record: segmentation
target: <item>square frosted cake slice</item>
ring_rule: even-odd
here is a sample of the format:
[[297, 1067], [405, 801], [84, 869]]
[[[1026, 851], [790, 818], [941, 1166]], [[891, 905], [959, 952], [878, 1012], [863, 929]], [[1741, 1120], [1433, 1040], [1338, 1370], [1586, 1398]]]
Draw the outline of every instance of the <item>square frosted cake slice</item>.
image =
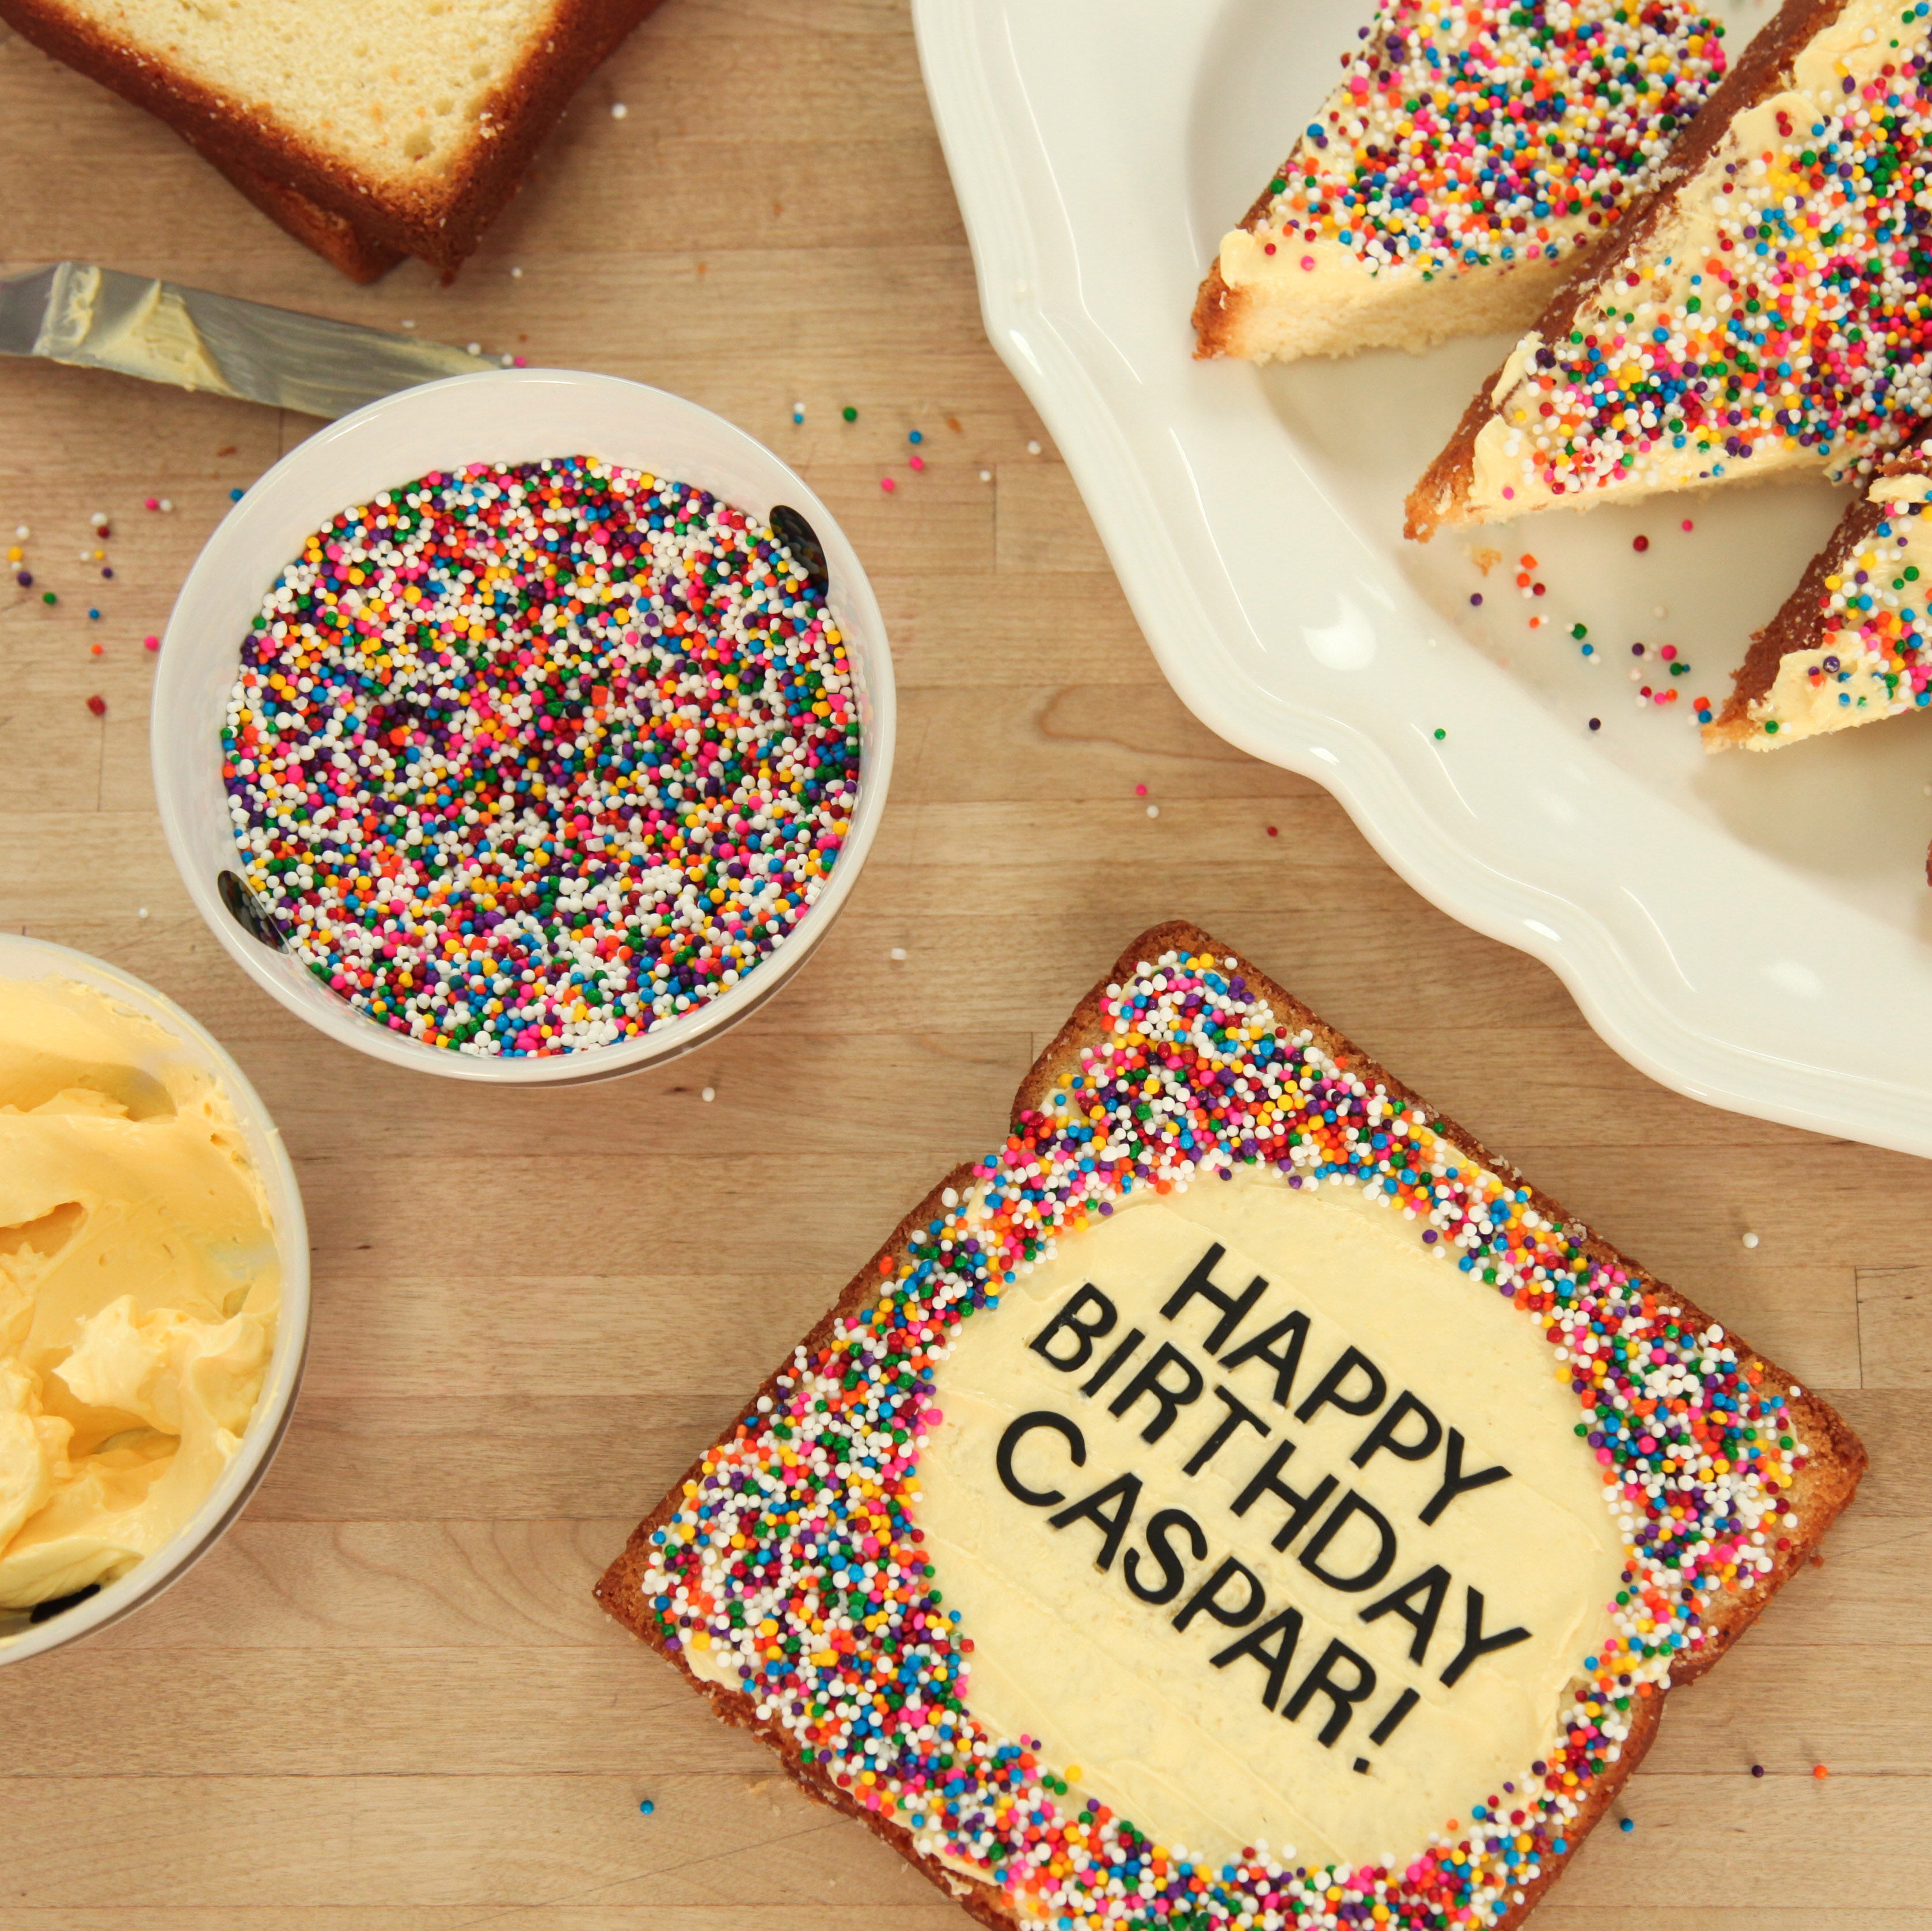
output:
[[986, 1924], [1068, 1927], [1516, 1925], [1557, 1876], [1652, 1740], [1668, 1690], [1707, 1669], [1809, 1554], [1863, 1471], [1863, 1450], [1825, 1403], [1566, 1214], [1223, 945], [1178, 924], [1146, 933], [1083, 1002], [1022, 1085], [1004, 1144], [935, 1187], [635, 1533], [597, 1590], [608, 1610], [682, 1671], [727, 1720], [754, 1729], [806, 1790], [862, 1820]]

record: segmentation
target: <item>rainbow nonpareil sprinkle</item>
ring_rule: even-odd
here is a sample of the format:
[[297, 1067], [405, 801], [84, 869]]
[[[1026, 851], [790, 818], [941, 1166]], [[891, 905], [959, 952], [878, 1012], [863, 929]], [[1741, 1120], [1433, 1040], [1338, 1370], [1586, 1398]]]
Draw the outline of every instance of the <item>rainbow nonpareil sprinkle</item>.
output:
[[861, 732], [850, 667], [820, 583], [771, 530], [703, 491], [584, 457], [431, 474], [344, 511], [310, 539], [268, 593], [246, 641], [223, 733], [224, 772], [246, 880], [316, 977], [380, 1024], [436, 1046], [494, 1057], [562, 1053], [650, 1032], [732, 988], [798, 926], [835, 866], [856, 802]]
[[1371, 269], [1412, 264], [1426, 274], [1555, 262], [1598, 235], [1652, 180], [1664, 152], [1723, 75], [1720, 28], [1696, 8], [1674, 4], [1457, 4], [1455, 0], [1388, 0], [1363, 34], [1366, 45], [1342, 56], [1343, 82], [1271, 186], [1272, 199], [1256, 226], [1269, 254], [1322, 241], [1349, 249]]
[[[1806, 1463], [1780, 1388], [1764, 1385], [1718, 1329], [1684, 1322], [1666, 1295], [1625, 1268], [1592, 1257], [1518, 1189], [1480, 1168], [1415, 1106], [1326, 1054], [1312, 1031], [1287, 1032], [1226, 958], [1170, 952], [1106, 991], [1104, 1039], [1005, 1141], [881, 1267], [876, 1302], [836, 1319], [822, 1345], [800, 1348], [729, 1438], [712, 1449], [652, 1540], [640, 1591], [666, 1648], [688, 1651], [755, 1699], [756, 1714], [852, 1801], [909, 1832], [916, 1846], [1005, 1889], [1021, 1919], [1073, 1931], [1162, 1927], [1493, 1925], [1558, 1855], [1587, 1798], [1677, 1658], [1702, 1651], [1713, 1601], [1768, 1576], [1796, 1521], [1781, 1499]], [[962, 1322], [993, 1317], [1004, 1287], [1132, 1192], [1214, 1183], [1244, 1168], [1273, 1170], [1285, 1186], [1357, 1186], [1416, 1228], [1418, 1243], [1468, 1276], [1469, 1293], [1504, 1295], [1552, 1344], [1555, 1372], [1578, 1396], [1577, 1451], [1592, 1457], [1628, 1552], [1623, 1588], [1603, 1618], [1546, 1753], [1394, 1864], [1310, 1869], [1250, 1845], [1225, 1861], [1193, 1859], [1078, 1791], [1078, 1767], [1048, 1764], [1034, 1739], [991, 1735], [971, 1713], [972, 1633], [945, 1604], [917, 1518], [917, 1465], [940, 1414], [932, 1384]]]
[[1825, 31], [1843, 39], [1800, 55], [1798, 85], [1743, 113], [1659, 226], [1646, 230], [1557, 340], [1527, 337], [1509, 366], [1517, 372], [1485, 435], [1498, 475], [1520, 477], [1498, 490], [1504, 500], [1731, 478], [1792, 461], [1839, 475], [1866, 463], [1916, 430], [1932, 400], [1932, 265], [1922, 199], [1932, 184], [1932, 79], [1925, 6], [1847, 6]]

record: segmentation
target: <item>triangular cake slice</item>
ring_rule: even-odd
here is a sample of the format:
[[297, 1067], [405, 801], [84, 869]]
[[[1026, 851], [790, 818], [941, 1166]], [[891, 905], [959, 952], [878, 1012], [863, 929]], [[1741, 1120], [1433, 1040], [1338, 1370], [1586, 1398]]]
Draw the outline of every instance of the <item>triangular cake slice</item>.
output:
[[1238, 228], [1227, 235], [1196, 298], [1197, 355], [1265, 360], [1348, 353], [1376, 345], [1419, 348], [1463, 334], [1520, 328], [1533, 319], [1576, 257], [1600, 238], [1633, 197], [1646, 190], [1676, 136], [1714, 88], [1724, 67], [1718, 26], [1684, 0], [1534, 0], [1516, 6], [1507, 0], [1382, 0], [1361, 46], [1341, 57], [1345, 75]]
[[1709, 1668], [1810, 1556], [1865, 1465], [1857, 1438], [1816, 1395], [1582, 1225], [1238, 956], [1193, 926], [1145, 932], [1088, 995], [1022, 1082], [1000, 1145], [934, 1186], [640, 1525], [597, 1587], [598, 1600], [817, 1797], [860, 1821], [986, 1926], [1101, 1931], [1356, 1926], [1514, 1931], [1605, 1814], [1655, 1735], [1667, 1693]]
[[1756, 633], [1720, 714], [1702, 728], [1706, 748], [1767, 750], [1932, 705], [1932, 616], [1927, 607], [1932, 584], [1932, 522], [1927, 520], [1932, 486], [1932, 430], [1888, 460], [1846, 511], [1838, 526], [1771, 623]]
[[1784, 472], [1846, 473], [1906, 440], [1932, 398], [1932, 298], [1926, 293], [1928, 166], [1932, 121], [1928, 16], [1906, 0], [1791, 0], [1752, 42], [1608, 248], [1576, 272], [1470, 404], [1453, 438], [1408, 499], [1408, 534], [1425, 539], [1438, 524], [1491, 523], [1552, 505], [1574, 507]]

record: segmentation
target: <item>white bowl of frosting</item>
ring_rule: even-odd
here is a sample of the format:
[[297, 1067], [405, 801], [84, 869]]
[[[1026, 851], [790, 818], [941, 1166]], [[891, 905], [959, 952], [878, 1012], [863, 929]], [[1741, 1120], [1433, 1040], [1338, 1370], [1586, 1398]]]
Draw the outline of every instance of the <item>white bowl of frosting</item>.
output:
[[102, 1628], [166, 1588], [218, 1539], [253, 1492], [286, 1429], [309, 1332], [308, 1242], [299, 1192], [278, 1132], [238, 1068], [210, 1033], [132, 975], [84, 955], [40, 940], [0, 933], [0, 1665], [20, 1661]]

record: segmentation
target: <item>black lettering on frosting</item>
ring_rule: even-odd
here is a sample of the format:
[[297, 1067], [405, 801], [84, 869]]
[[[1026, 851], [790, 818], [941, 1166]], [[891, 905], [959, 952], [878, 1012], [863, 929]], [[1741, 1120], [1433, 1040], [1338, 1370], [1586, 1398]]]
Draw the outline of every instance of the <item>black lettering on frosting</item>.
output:
[[1452, 1427], [1448, 1430], [1444, 1456], [1444, 1474], [1442, 1484], [1420, 1513], [1419, 1519], [1424, 1525], [1432, 1525], [1453, 1501], [1463, 1494], [1508, 1478], [1512, 1471], [1498, 1465], [1465, 1477], [1461, 1471], [1466, 1443], [1459, 1430]]
[[1409, 1660], [1418, 1664], [1424, 1661], [1452, 1581], [1448, 1570], [1436, 1564], [1362, 1610], [1360, 1620], [1370, 1623], [1391, 1613], [1411, 1624], [1415, 1633], [1410, 1645]]
[[[1295, 1411], [1298, 1420], [1306, 1423], [1324, 1407], [1331, 1405], [1346, 1413], [1366, 1416], [1379, 1408], [1387, 1396], [1387, 1381], [1380, 1370], [1360, 1351], [1352, 1346], [1346, 1348]], [[1366, 1378], [1367, 1392], [1359, 1394], [1345, 1394], [1342, 1385], [1352, 1375], [1358, 1373]]]
[[1285, 1608], [1267, 1621], [1210, 1659], [1212, 1667], [1222, 1669], [1237, 1660], [1250, 1658], [1263, 1663], [1268, 1671], [1261, 1700], [1271, 1713], [1275, 1711], [1285, 1685], [1301, 1630], [1303, 1621], [1300, 1611], [1291, 1606]]
[[1139, 1478], [1130, 1472], [1118, 1476], [1090, 1494], [1062, 1509], [1048, 1519], [1050, 1526], [1060, 1530], [1081, 1520], [1090, 1521], [1102, 1530], [1102, 1542], [1096, 1558], [1096, 1567], [1104, 1571], [1110, 1567], [1132, 1518], [1143, 1486]]
[[1286, 1440], [1276, 1446], [1232, 1505], [1232, 1513], [1242, 1517], [1264, 1493], [1287, 1504], [1291, 1513], [1271, 1540], [1276, 1551], [1286, 1551], [1339, 1485], [1335, 1477], [1326, 1476], [1306, 1495], [1296, 1492], [1280, 1480], [1280, 1471], [1295, 1451], [1295, 1444]]
[[[1385, 1578], [1394, 1561], [1397, 1545], [1394, 1530], [1381, 1512], [1352, 1489], [1346, 1494], [1304, 1548], [1299, 1559], [1303, 1567], [1321, 1581], [1345, 1593], [1360, 1593], [1375, 1587]], [[1376, 1553], [1358, 1573], [1345, 1576], [1322, 1566], [1321, 1559], [1342, 1529], [1356, 1516], [1371, 1524], [1379, 1539]]]
[[[1111, 1332], [1118, 1322], [1118, 1312], [1112, 1301], [1090, 1283], [1082, 1285], [1068, 1300], [1045, 1328], [1028, 1343], [1030, 1349], [1064, 1372], [1073, 1372], [1084, 1367], [1090, 1357], [1096, 1342]], [[1065, 1335], [1072, 1340], [1073, 1352], [1066, 1356], [1053, 1352], [1052, 1343], [1056, 1335]], [[1082, 1311], [1090, 1311], [1091, 1319], [1082, 1321]]]
[[1257, 1275], [1238, 1296], [1213, 1285], [1212, 1271], [1225, 1255], [1222, 1246], [1214, 1243], [1161, 1309], [1163, 1318], [1173, 1321], [1193, 1298], [1198, 1297], [1220, 1310], [1220, 1317], [1204, 1340], [1205, 1351], [1216, 1356], [1268, 1288], [1267, 1279]]
[[1131, 1329], [1080, 1388], [1082, 1395], [1090, 1397], [1100, 1391], [1137, 1349], [1146, 1337], [1143, 1331], [1137, 1327]]
[[[1442, 1441], [1442, 1426], [1432, 1413], [1409, 1392], [1405, 1390], [1378, 1420], [1351, 1457], [1353, 1465], [1364, 1468], [1377, 1452], [1384, 1449], [1403, 1459], [1414, 1462], [1427, 1459]], [[1420, 1417], [1423, 1429], [1419, 1440], [1408, 1442], [1397, 1438], [1396, 1429], [1412, 1415]]]
[[[1117, 1417], [1124, 1416], [1145, 1395], [1154, 1396], [1159, 1412], [1142, 1432], [1142, 1440], [1150, 1444], [1159, 1441], [1171, 1428], [1181, 1407], [1198, 1401], [1205, 1384], [1202, 1370], [1173, 1345], [1164, 1343], [1138, 1371], [1109, 1406], [1108, 1412]], [[1178, 1384], [1171, 1386], [1160, 1378], [1169, 1369], [1177, 1371], [1180, 1378]]]
[[1183, 1474], [1192, 1477], [1206, 1467], [1228, 1441], [1237, 1427], [1246, 1425], [1264, 1438], [1274, 1432], [1270, 1426], [1240, 1402], [1224, 1385], [1216, 1384], [1210, 1392], [1225, 1405], [1227, 1412], [1201, 1446], [1184, 1465]]
[[1299, 1311], [1292, 1311], [1242, 1343], [1221, 1361], [1223, 1372], [1228, 1372], [1251, 1360], [1260, 1360], [1274, 1369], [1275, 1375], [1274, 1399], [1279, 1407], [1287, 1408], [1310, 1329], [1309, 1316]]
[[[1376, 1678], [1372, 1665], [1338, 1639], [1331, 1640], [1318, 1661], [1296, 1689], [1282, 1713], [1288, 1720], [1298, 1720], [1316, 1693], [1324, 1693], [1330, 1699], [1331, 1708], [1318, 1735], [1322, 1746], [1329, 1748], [1347, 1728], [1355, 1706], [1373, 1693]], [[1353, 1682], [1339, 1681], [1333, 1673], [1338, 1665], [1346, 1663], [1355, 1672]]]
[[1370, 1733], [1370, 1744], [1378, 1746], [1386, 1742], [1420, 1699], [1420, 1693], [1412, 1687], [1406, 1687]]
[[1130, 1547], [1124, 1559], [1123, 1574], [1127, 1588], [1139, 1600], [1161, 1606], [1175, 1600], [1183, 1586], [1185, 1574], [1183, 1562], [1172, 1546], [1170, 1534], [1176, 1530], [1184, 1531], [1194, 1560], [1204, 1559], [1208, 1547], [1207, 1536], [1197, 1522], [1184, 1510], [1171, 1508], [1160, 1510], [1149, 1520], [1144, 1534], [1148, 1551], [1161, 1569], [1162, 1581], [1156, 1585], [1148, 1588], [1139, 1579], [1140, 1551]]
[[[1264, 1603], [1265, 1591], [1258, 1578], [1237, 1559], [1229, 1556], [1196, 1590], [1172, 1620], [1174, 1628], [1184, 1631], [1204, 1609], [1214, 1620], [1229, 1628], [1242, 1627], [1256, 1620]], [[1244, 1582], [1246, 1594], [1238, 1609], [1221, 1603], [1221, 1591], [1238, 1577]]]
[[1481, 1633], [1485, 1600], [1480, 1593], [1472, 1586], [1466, 1585], [1466, 1633], [1462, 1648], [1438, 1679], [1445, 1687], [1453, 1687], [1471, 1664], [1484, 1655], [1509, 1647], [1528, 1639], [1531, 1633], [1522, 1627], [1513, 1627], [1486, 1638]]
[[1054, 1412], [1033, 1411], [1016, 1417], [1003, 1432], [996, 1451], [996, 1468], [1003, 1486], [1016, 1498], [1029, 1506], [1047, 1508], [1064, 1501], [1061, 1490], [1036, 1491], [1027, 1486], [1018, 1477], [1012, 1465], [1015, 1450], [1028, 1434], [1041, 1429], [1058, 1432], [1067, 1442], [1070, 1459], [1076, 1467], [1084, 1465], [1087, 1453], [1082, 1432], [1071, 1420]]

